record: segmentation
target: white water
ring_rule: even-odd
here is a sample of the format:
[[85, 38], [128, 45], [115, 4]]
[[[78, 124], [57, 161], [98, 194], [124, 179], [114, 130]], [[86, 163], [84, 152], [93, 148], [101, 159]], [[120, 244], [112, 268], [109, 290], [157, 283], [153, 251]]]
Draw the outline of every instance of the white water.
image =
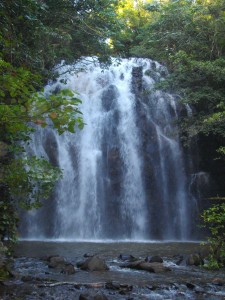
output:
[[[158, 64], [150, 60], [138, 59], [122, 60], [120, 65], [111, 67], [103, 72], [99, 66], [90, 66], [87, 72], [81, 72], [76, 75], [63, 75], [67, 80], [67, 86], [77, 92], [82, 100], [81, 108], [86, 126], [75, 134], [66, 133], [59, 137], [53, 130], [39, 129], [34, 136], [29, 151], [47, 158], [57, 160], [59, 167], [63, 169], [64, 177], [59, 183], [48, 207], [37, 213], [32, 212], [27, 216], [23, 226], [23, 234], [25, 238], [39, 239], [48, 238], [68, 240], [86, 240], [113, 239], [144, 240], [155, 239], [170, 240], [179, 239], [184, 240], [191, 239], [192, 222], [189, 208], [193, 200], [188, 193], [184, 159], [179, 140], [178, 128], [175, 123], [178, 117], [177, 104], [173, 96], [153, 89], [156, 79], [163, 80], [160, 71], [164, 69]], [[138, 92], [134, 87], [136, 78], [132, 71], [136, 67], [142, 67], [141, 87]], [[53, 90], [62, 84], [58, 81], [45, 89]]]

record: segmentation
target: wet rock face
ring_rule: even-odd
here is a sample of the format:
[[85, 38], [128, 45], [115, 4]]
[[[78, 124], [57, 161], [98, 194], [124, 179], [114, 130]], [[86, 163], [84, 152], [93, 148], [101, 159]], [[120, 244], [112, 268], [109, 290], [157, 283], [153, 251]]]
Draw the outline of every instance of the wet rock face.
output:
[[44, 148], [49, 158], [49, 160], [54, 166], [58, 166], [58, 145], [55, 136], [52, 132], [48, 132], [50, 133], [46, 136], [44, 144]]
[[104, 98], [104, 101], [102, 101], [102, 105], [105, 111], [109, 111], [115, 109], [116, 105], [116, 103], [118, 96], [118, 91], [115, 85], [110, 85], [107, 90], [103, 92], [102, 97], [103, 100]]
[[135, 94], [141, 91], [142, 89], [142, 81], [143, 71], [143, 67], [133, 67], [132, 72], [132, 90], [134, 94]]

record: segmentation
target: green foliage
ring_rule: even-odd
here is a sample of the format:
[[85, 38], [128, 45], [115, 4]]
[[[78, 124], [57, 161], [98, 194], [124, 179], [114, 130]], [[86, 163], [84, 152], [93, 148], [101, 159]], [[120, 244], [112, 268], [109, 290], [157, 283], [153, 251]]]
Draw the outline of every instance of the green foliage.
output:
[[17, 228], [18, 222], [19, 220], [17, 211], [14, 206], [12, 202], [13, 201], [3, 201], [6, 199], [2, 198], [0, 202], [0, 236], [1, 240], [6, 239], [10, 241], [11, 242], [15, 242], [17, 238]]
[[[1, 98], [0, 107], [0, 131], [7, 141], [25, 139], [25, 135], [30, 133], [32, 129], [28, 124], [28, 122], [36, 123], [44, 127], [49, 124], [48, 119], [50, 119], [54, 128], [56, 128], [61, 135], [66, 130], [74, 133], [76, 123], [80, 129], [83, 127], [82, 113], [79, 111], [78, 106], [81, 102], [72, 91], [65, 89], [61, 90], [57, 94], [47, 95], [43, 92], [36, 92], [36, 88], [41, 84], [40, 76], [32, 73], [30, 71], [20, 67], [20, 68], [13, 67], [10, 63], [0, 60], [0, 94]], [[7, 135], [3, 134], [7, 131]]]
[[[205, 169], [212, 167], [214, 157], [221, 160], [224, 159], [225, 149], [224, 139], [225, 135], [225, 41], [224, 37], [225, 19], [225, 0], [201, 0], [195, 1], [187, 0], [167, 1], [149, 1], [145, 7], [148, 12], [148, 16], [135, 33], [132, 31], [131, 39], [135, 42], [129, 44], [129, 55], [141, 57], [147, 57], [157, 60], [168, 67], [170, 72], [166, 79], [157, 84], [156, 87], [180, 95], [182, 103], [187, 104], [192, 107], [192, 116], [184, 116], [179, 125], [182, 131], [182, 139], [186, 145], [193, 141], [204, 140], [208, 141], [210, 150], [215, 156], [211, 155], [208, 165], [204, 165]], [[219, 205], [214, 205], [203, 213], [203, 219], [206, 225], [210, 230], [212, 235], [209, 239], [211, 250], [211, 254], [208, 266], [211, 268], [219, 267], [224, 265], [225, 256], [224, 243], [224, 227], [225, 207], [223, 203]], [[221, 181], [224, 191], [224, 161], [221, 161], [220, 170], [217, 170], [218, 174], [217, 181]], [[129, 32], [125, 31], [125, 36], [129, 38]], [[208, 150], [203, 148], [203, 154]], [[138, 13], [135, 17], [139, 18]]]
[[207, 265], [208, 268], [212, 269], [216, 269], [225, 266], [225, 203], [219, 203], [221, 204], [216, 204], [211, 207], [203, 212], [202, 216], [205, 226], [209, 229], [211, 233], [211, 237], [207, 238], [210, 244], [210, 250], [209, 261]]
[[61, 171], [45, 160], [36, 157], [22, 158], [18, 158], [24, 150], [20, 141], [24, 142], [29, 141], [30, 133], [35, 130], [36, 124], [44, 127], [48, 125], [53, 127], [61, 134], [66, 131], [74, 132], [76, 125], [81, 129], [84, 125], [81, 112], [77, 109], [81, 101], [75, 96], [75, 93], [67, 89], [62, 90], [57, 93], [48, 95], [41, 91], [35, 91], [41, 84], [40, 75], [34, 74], [28, 70], [21, 67], [13, 67], [11, 63], [0, 60], [0, 98], [0, 122], [1, 144], [4, 149], [1, 151], [0, 160], [0, 184], [2, 191], [2, 198], [0, 204], [1, 212], [0, 217], [0, 236], [6, 238], [12, 242], [16, 241], [18, 220], [17, 211], [18, 207], [25, 209], [37, 208], [41, 206], [43, 200], [48, 198], [56, 182], [61, 176]]
[[57, 167], [53, 167], [48, 161], [35, 157], [28, 157], [30, 158], [13, 159], [11, 163], [3, 167], [4, 182], [7, 186], [10, 194], [14, 201], [18, 203], [22, 208], [26, 209], [39, 208], [42, 204], [41, 200], [47, 199], [55, 184], [55, 183], [62, 175], [61, 171]]
[[225, 2], [220, 0], [214, 1], [199, 1], [179, 0], [177, 1], [163, 1], [157, 4], [153, 3], [148, 4], [145, 8], [149, 11], [150, 16], [139, 30], [139, 34], [136, 38], [137, 43], [130, 49], [130, 53], [137, 56], [146, 56], [160, 61], [168, 66], [170, 70], [170, 75], [162, 82], [158, 84], [158, 88], [166, 89], [172, 92], [179, 93], [182, 97], [182, 101], [190, 105], [194, 108], [192, 118], [186, 118], [182, 122], [183, 135], [191, 139], [199, 134], [212, 135], [221, 139], [225, 134], [225, 70], [225, 46], [224, 39], [225, 17]]
[[140, 36], [143, 31], [142, 27], [149, 21], [150, 15], [149, 11], [145, 9], [146, 1], [138, 0], [139, 1], [127, 0], [125, 1], [119, 1], [119, 5], [117, 7], [117, 19], [118, 23], [121, 27], [115, 34], [111, 36], [112, 40], [111, 43], [114, 53], [119, 54], [126, 57], [130, 57], [133, 53], [132, 52], [132, 48], [139, 44], [140, 40]]
[[174, 70], [172, 74], [168, 77], [166, 81], [162, 82], [159, 86], [165, 89], [170, 89], [173, 91], [178, 91], [182, 96], [182, 102], [190, 105], [195, 108], [192, 117], [186, 118], [182, 123], [183, 129], [190, 138], [196, 136], [200, 133], [207, 135], [211, 134], [219, 136], [225, 136], [225, 108], [224, 104], [225, 102], [225, 59], [221, 58], [211, 61], [199, 61], [190, 57], [185, 51], [180, 51], [175, 55], [173, 57], [173, 66]]
[[0, 281], [2, 281], [7, 279], [11, 276], [9, 276], [9, 272], [4, 268], [0, 267]]
[[1, 191], [0, 214], [0, 235], [14, 241], [16, 237], [16, 230], [18, 219], [17, 214], [18, 206], [27, 209], [40, 207], [42, 201], [48, 197], [53, 188], [55, 183], [61, 176], [60, 170], [44, 160], [36, 157], [24, 157], [24, 145], [30, 138], [30, 134], [36, 130], [37, 126], [54, 128], [60, 135], [66, 131], [73, 132], [78, 128], [82, 129], [84, 125], [82, 114], [79, 108], [81, 102], [76, 93], [64, 88], [51, 94], [46, 94], [42, 89], [48, 79], [54, 79], [58, 74], [51, 70], [64, 59], [64, 63], [74, 62], [82, 56], [96, 55], [102, 64], [109, 62], [111, 50], [106, 41], [119, 27], [115, 17], [117, 1], [113, 0], [94, 1], [48, 0], [41, 1], [31, 0], [16, 0], [12, 1], [2, 0], [0, 4], [0, 137], [0, 187]]
[[133, 48], [132, 53], [139, 56], [149, 56], [166, 63], [170, 62], [170, 56], [175, 54], [181, 50], [187, 52], [197, 59], [213, 59], [217, 58], [223, 53], [224, 49], [223, 29], [225, 20], [224, 15], [224, 2], [219, 0], [209, 3], [202, 1], [197, 1], [179, 0], [177, 1], [166, 1], [161, 3], [152, 13], [152, 18], [143, 27], [140, 34], [140, 43]]
[[51, 69], [63, 60], [67, 63], [73, 62], [83, 56], [88, 56], [93, 55], [97, 56], [105, 61], [109, 61], [110, 49], [105, 40], [115, 32], [118, 28], [115, 11], [117, 3], [117, 0], [104, 0], [100, 1], [90, 0], [85, 1], [59, 0], [46, 0], [42, 1], [30, 0], [14, 0], [14, 1], [2, 0], [0, 6], [0, 51], [3, 55], [3, 59], [18, 67], [22, 66], [27, 67], [32, 71], [40, 73], [48, 80], [52, 75]]

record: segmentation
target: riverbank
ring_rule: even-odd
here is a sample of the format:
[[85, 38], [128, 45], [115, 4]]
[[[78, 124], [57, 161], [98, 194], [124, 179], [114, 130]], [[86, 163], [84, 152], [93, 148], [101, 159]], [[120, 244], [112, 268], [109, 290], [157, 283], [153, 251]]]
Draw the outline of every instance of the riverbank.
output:
[[[13, 266], [13, 272], [14, 276], [10, 280], [1, 282], [0, 289], [0, 299], [9, 300], [56, 299], [56, 300], [75, 299], [93, 299], [97, 300], [106, 299], [211, 299], [225, 299], [225, 277], [224, 270], [214, 271], [209, 271], [200, 266], [190, 265], [186, 265], [186, 261], [189, 256], [194, 253], [200, 253], [204, 254], [205, 249], [197, 243], [126, 243], [122, 242], [114, 243], [102, 243], [78, 242], [74, 243], [62, 242], [20, 242], [15, 249], [15, 256]], [[123, 265], [127, 262], [122, 259], [121, 254], [127, 256], [131, 256], [143, 261], [148, 257], [159, 256], [163, 261], [162, 265], [169, 271], [155, 273], [143, 270], [132, 269]], [[107, 263], [109, 270], [99, 271], [93, 271], [83, 270], [78, 267], [80, 262], [95, 254]], [[48, 257], [51, 257], [55, 255], [63, 257], [68, 264], [75, 266], [74, 273], [69, 274], [61, 269], [49, 267]], [[184, 258], [182, 263], [177, 264], [180, 257]]]

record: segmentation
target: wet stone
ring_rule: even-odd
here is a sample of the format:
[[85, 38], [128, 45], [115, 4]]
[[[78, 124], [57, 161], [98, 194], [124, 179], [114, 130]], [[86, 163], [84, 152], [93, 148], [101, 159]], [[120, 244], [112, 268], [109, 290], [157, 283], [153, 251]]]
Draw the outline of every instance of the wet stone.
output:
[[195, 285], [191, 283], [188, 283], [186, 284], [187, 288], [192, 289], [196, 288], [195, 287]]
[[97, 254], [90, 253], [86, 253], [82, 256], [86, 258], [87, 258], [95, 256]]
[[157, 289], [158, 287], [155, 285], [147, 285], [146, 288], [153, 291]]
[[33, 281], [34, 280], [33, 276], [28, 275], [26, 276], [22, 276], [21, 280], [24, 282], [25, 282]]
[[106, 295], [102, 293], [97, 293], [93, 298], [93, 300], [107, 300], [108, 299]]
[[156, 256], [150, 256], [146, 257], [145, 261], [148, 262], [152, 263], [155, 262], [159, 263], [163, 263], [163, 259], [159, 256], [158, 255]]
[[186, 260], [186, 264], [190, 266], [194, 265], [195, 266], [199, 266], [204, 264], [204, 262], [200, 254], [192, 254], [188, 256]]
[[212, 284], [220, 286], [223, 286], [225, 284], [225, 280], [221, 278], [214, 278], [212, 282]]
[[120, 289], [120, 284], [116, 282], [107, 282], [105, 285], [106, 290], [107, 289], [118, 290]]
[[79, 299], [80, 300], [90, 300], [91, 298], [89, 294], [85, 293], [84, 294], [80, 294]]
[[47, 259], [49, 268], [60, 268], [66, 264], [66, 261], [64, 257], [60, 256], [52, 256]]
[[136, 260], [135, 257], [129, 254], [120, 254], [118, 258], [123, 261], [132, 261]]
[[196, 287], [195, 287], [194, 291], [196, 292], [194, 293], [201, 294], [205, 293], [205, 290], [202, 288], [198, 286]]
[[65, 265], [62, 269], [61, 273], [69, 275], [71, 275], [75, 273], [75, 269], [73, 265], [69, 263]]
[[105, 261], [97, 256], [96, 256], [88, 258], [81, 266], [80, 269], [90, 271], [105, 271], [109, 269]]
[[78, 261], [76, 264], [77, 268], [79, 268], [83, 265], [85, 261], [84, 260], [82, 261]]

